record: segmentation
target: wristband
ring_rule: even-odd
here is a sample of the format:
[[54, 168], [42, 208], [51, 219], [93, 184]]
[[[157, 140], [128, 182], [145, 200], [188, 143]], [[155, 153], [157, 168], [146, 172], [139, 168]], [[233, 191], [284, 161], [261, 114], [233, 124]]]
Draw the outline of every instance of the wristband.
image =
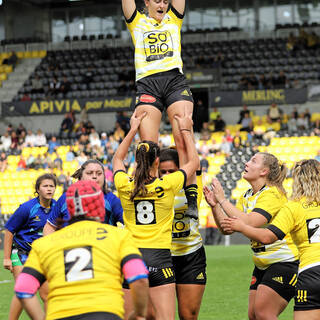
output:
[[227, 199], [225, 198], [220, 202], [219, 203], [220, 207], [223, 208], [222, 205], [226, 200], [227, 202]]
[[191, 130], [189, 129], [180, 129], [180, 131], [186, 131], [191, 132]]

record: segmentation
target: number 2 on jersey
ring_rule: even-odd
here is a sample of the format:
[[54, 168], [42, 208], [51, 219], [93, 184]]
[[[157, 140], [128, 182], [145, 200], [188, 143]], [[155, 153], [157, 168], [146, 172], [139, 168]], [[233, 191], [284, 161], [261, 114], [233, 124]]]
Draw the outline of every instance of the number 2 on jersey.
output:
[[94, 277], [93, 269], [92, 256], [92, 249], [90, 245], [85, 247], [73, 248], [74, 249], [64, 250], [65, 277], [66, 282], [85, 280], [90, 279]]
[[306, 221], [308, 230], [308, 233], [309, 243], [320, 243], [320, 218], [313, 218], [315, 219], [310, 219]]

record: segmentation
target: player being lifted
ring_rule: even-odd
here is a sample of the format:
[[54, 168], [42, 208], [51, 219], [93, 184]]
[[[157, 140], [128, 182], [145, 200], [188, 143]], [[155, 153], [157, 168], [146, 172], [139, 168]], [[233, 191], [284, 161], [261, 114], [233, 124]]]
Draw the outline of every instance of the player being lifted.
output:
[[291, 233], [293, 239], [299, 250], [300, 258], [298, 277], [293, 280], [296, 284], [296, 291], [294, 311], [294, 320], [316, 320], [320, 319], [320, 215], [320, 165], [317, 160], [311, 159], [301, 161], [296, 164], [293, 170], [293, 176], [292, 195], [291, 199], [280, 211], [277, 215], [265, 229], [257, 228], [244, 223], [240, 220], [236, 218], [229, 218], [224, 220], [222, 224], [225, 229], [229, 231], [237, 231], [241, 232], [250, 239], [266, 244], [270, 244], [276, 241], [284, 239], [287, 234]]
[[[140, 139], [158, 143], [159, 131], [163, 110], [166, 109], [172, 127], [172, 131], [179, 156], [180, 165], [187, 163], [187, 151], [176, 120], [175, 115], [182, 117], [186, 114], [193, 114], [193, 98], [182, 70], [183, 65], [181, 57], [181, 30], [185, 9], [185, 0], [145, 0], [145, 13], [140, 13], [136, 7], [135, 0], [122, 0], [123, 13], [135, 47], [135, 59], [137, 94], [136, 101], [137, 116], [146, 113], [139, 128]], [[196, 174], [188, 177], [185, 189], [188, 205], [186, 215], [198, 219]]]
[[[32, 320], [70, 319], [75, 320], [123, 320], [122, 274], [129, 284], [133, 299], [133, 311], [130, 316], [129, 320], [145, 320], [148, 297], [148, 273], [139, 251], [132, 240], [130, 233], [126, 230], [102, 223], [105, 217], [104, 195], [96, 181], [81, 180], [68, 188], [66, 195], [68, 210], [71, 218], [68, 226], [46, 236], [34, 242], [28, 259], [15, 285], [15, 292]], [[46, 319], [36, 295], [39, 286], [48, 279], [50, 289]]]
[[[187, 178], [194, 174], [199, 165], [199, 160], [191, 132], [192, 124], [191, 114], [180, 118], [176, 116], [183, 139], [186, 146], [188, 161], [175, 172], [158, 178], [160, 147], [152, 141], [143, 141], [138, 144], [136, 151], [136, 170], [133, 178], [125, 172], [124, 160], [133, 139], [137, 132], [142, 119], [145, 114], [136, 117], [136, 111], [130, 119], [131, 128], [117, 150], [113, 159], [114, 181], [123, 207], [125, 227], [132, 233], [134, 241], [140, 250], [149, 270], [150, 301], [155, 311], [156, 320], [174, 320], [175, 308], [175, 280], [170, 250], [171, 248], [174, 198], [184, 186]], [[125, 290], [126, 309], [130, 311], [130, 291]]]
[[[226, 199], [221, 185], [217, 179], [213, 179], [212, 188], [204, 187], [204, 194], [209, 205], [210, 205], [219, 229], [222, 230], [221, 225], [222, 220], [227, 217], [237, 217], [253, 227], [262, 227], [272, 222], [287, 201], [285, 191], [282, 184], [286, 176], [287, 169], [285, 165], [279, 162], [277, 158], [272, 154], [259, 152], [252, 157], [245, 165], [243, 177], [252, 187], [241, 196], [235, 207]], [[250, 288], [248, 314], [250, 320], [277, 319], [279, 315], [285, 308], [295, 293], [295, 280], [298, 268], [298, 251], [292, 240], [291, 236], [288, 234], [285, 238], [276, 242], [272, 245], [265, 245], [256, 241], [251, 241], [251, 246], [253, 253], [253, 259], [255, 266], [252, 276]], [[282, 281], [277, 281], [277, 277], [281, 277]]]

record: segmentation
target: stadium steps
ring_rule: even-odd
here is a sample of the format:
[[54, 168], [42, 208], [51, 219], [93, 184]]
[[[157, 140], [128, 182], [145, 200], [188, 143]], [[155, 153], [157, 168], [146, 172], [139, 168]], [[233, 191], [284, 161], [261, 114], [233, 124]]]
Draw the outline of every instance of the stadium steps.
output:
[[20, 88], [22, 87], [24, 83], [34, 71], [36, 67], [40, 64], [42, 58], [34, 58], [32, 59], [21, 59], [19, 63], [16, 67], [12, 73], [10, 73], [7, 80], [3, 82], [2, 88], [0, 88], [0, 101], [4, 102], [8, 101], [12, 101], [13, 97], [17, 94]]

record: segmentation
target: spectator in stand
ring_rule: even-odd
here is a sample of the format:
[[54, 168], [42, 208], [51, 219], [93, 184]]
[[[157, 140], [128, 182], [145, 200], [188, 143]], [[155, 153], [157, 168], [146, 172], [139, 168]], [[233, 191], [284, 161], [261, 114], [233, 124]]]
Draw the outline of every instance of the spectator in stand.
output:
[[297, 118], [295, 116], [295, 111], [292, 112], [287, 124], [288, 128], [288, 130], [291, 134], [292, 133], [297, 131]]
[[35, 146], [36, 138], [37, 137], [33, 134], [32, 130], [29, 129], [25, 138], [25, 147], [31, 147]]
[[108, 138], [106, 132], [102, 132], [104, 133], [101, 133], [101, 139], [100, 137], [101, 147], [105, 148], [106, 143], [108, 142]]
[[229, 142], [227, 141], [225, 137], [222, 138], [222, 143], [220, 145], [220, 150], [226, 157], [230, 156], [231, 150], [231, 146]]
[[28, 93], [24, 93], [21, 99], [22, 102], [27, 101], [31, 101], [31, 97], [30, 96]]
[[234, 137], [233, 142], [233, 148], [237, 149], [242, 147], [242, 141], [240, 133], [240, 131], [237, 131]]
[[307, 48], [310, 49], [317, 49], [319, 45], [320, 41], [320, 40], [316, 33], [314, 31], [310, 34], [308, 34], [307, 39]]
[[5, 152], [1, 152], [0, 157], [0, 172], [4, 172], [7, 168], [8, 163], [7, 156]]
[[23, 150], [25, 144], [26, 132], [24, 131], [23, 130], [19, 136], [18, 134], [18, 150], [21, 151], [22, 151], [22, 148]]
[[105, 167], [105, 178], [107, 185], [107, 186], [110, 190], [113, 186], [113, 177], [112, 166], [113, 165], [109, 164]]
[[238, 89], [241, 90], [248, 90], [249, 82], [248, 78], [246, 74], [242, 74], [242, 76], [239, 81], [238, 85]]
[[19, 125], [16, 130], [17, 135], [20, 136], [22, 132], [26, 132], [26, 130], [22, 123], [19, 123]]
[[267, 89], [269, 88], [268, 81], [268, 80], [264, 74], [262, 74], [262, 76], [261, 74], [259, 78], [258, 89], [261, 90]]
[[79, 166], [83, 166], [81, 165], [84, 164], [88, 159], [88, 158], [83, 151], [82, 153], [81, 151], [80, 155], [76, 158], [77, 162], [78, 160]]
[[80, 146], [83, 146], [83, 149], [88, 143], [89, 145], [89, 138], [87, 134], [81, 134], [81, 136], [80, 136], [78, 141]]
[[311, 125], [311, 114], [309, 109], [307, 108], [304, 113], [304, 117], [307, 119], [308, 127], [312, 126]]
[[297, 126], [299, 130], [307, 130], [309, 127], [308, 123], [308, 119], [306, 118], [305, 117], [304, 113], [301, 113], [299, 116], [298, 120], [297, 118]]
[[247, 104], [243, 105], [243, 107], [240, 111], [239, 113], [239, 117], [238, 124], [241, 124], [242, 121], [245, 116], [245, 114], [249, 114], [250, 117], [250, 110], [249, 110], [247, 105], [245, 105]]
[[278, 77], [274, 78], [273, 81], [273, 87], [276, 88], [284, 88], [286, 87], [287, 79], [283, 71], [280, 71]]
[[209, 140], [211, 136], [211, 131], [209, 129], [209, 123], [207, 122], [203, 122], [202, 127], [200, 134], [200, 140]]
[[86, 106], [85, 106], [81, 109], [80, 116], [80, 123], [85, 124], [83, 125], [87, 124], [89, 119]]
[[126, 135], [130, 129], [130, 118], [125, 111], [120, 111], [122, 112], [118, 112], [117, 111], [116, 120], [120, 125], [120, 127], [124, 130], [125, 134]]
[[21, 154], [19, 160], [19, 161], [17, 165], [17, 169], [15, 170], [19, 171], [27, 169], [27, 165], [25, 160], [23, 156]]
[[213, 138], [211, 139], [210, 148], [210, 153], [213, 154], [219, 154], [220, 152], [220, 143], [216, 143], [218, 142]]
[[4, 132], [6, 133], [2, 136], [1, 137], [1, 141], [0, 150], [8, 151], [10, 149], [11, 143], [11, 137], [8, 132]]
[[230, 129], [225, 129], [225, 133], [224, 137], [226, 140], [230, 145], [231, 146], [232, 146], [233, 138], [233, 137], [230, 132]]
[[7, 129], [6, 127], [6, 132], [10, 133], [8, 134], [11, 135], [11, 132], [14, 131], [13, 125], [10, 123], [9, 122]]
[[286, 44], [286, 47], [288, 51], [293, 52], [295, 51], [297, 43], [297, 39], [293, 33], [291, 32], [289, 35], [288, 40]]
[[49, 84], [49, 92], [48, 90], [49, 96], [55, 97], [60, 91], [61, 85], [61, 84], [56, 77], [54, 77]]
[[250, 113], [245, 113], [244, 117], [241, 122], [242, 127], [241, 127], [240, 131], [247, 131], [248, 133], [252, 131], [253, 127], [252, 120], [249, 114]]
[[72, 119], [70, 115], [70, 113], [66, 113], [60, 127], [59, 135], [62, 136], [63, 132], [67, 133], [67, 134], [69, 137], [73, 129], [74, 124]]
[[278, 106], [274, 103], [272, 103], [272, 104], [268, 110], [267, 113], [267, 115], [269, 123], [276, 122], [280, 122], [281, 116], [280, 110], [279, 110]]
[[34, 161], [34, 169], [37, 170], [44, 168], [43, 159], [41, 155], [37, 155], [37, 156]]
[[254, 90], [258, 88], [258, 81], [257, 76], [253, 73], [252, 72], [248, 78], [248, 90]]
[[212, 111], [210, 112], [209, 119], [210, 122], [214, 123], [218, 117], [218, 116], [222, 114], [220, 113], [222, 112], [218, 111], [217, 107], [214, 107]]
[[12, 131], [11, 134], [11, 143], [10, 148], [11, 152], [15, 153], [18, 147], [18, 141], [19, 143], [18, 137], [15, 131]]
[[54, 136], [52, 136], [48, 144], [48, 153], [51, 154], [57, 150], [60, 145], [60, 143], [58, 142], [56, 137]]
[[35, 94], [39, 94], [44, 93], [43, 83], [38, 74], [36, 74], [34, 78], [31, 81], [32, 88], [31, 93]]
[[201, 152], [199, 156], [200, 160], [200, 169], [202, 173], [206, 173], [208, 172], [209, 164], [209, 163], [206, 157], [202, 155], [201, 156]]
[[70, 148], [66, 155], [66, 158], [65, 158], [67, 162], [70, 162], [74, 160], [76, 155], [74, 151], [73, 146], [70, 146]]
[[253, 137], [259, 139], [263, 139], [263, 135], [264, 135], [266, 131], [266, 127], [263, 123], [261, 119], [259, 119], [257, 123], [253, 128]]
[[3, 60], [2, 62], [3, 66], [4, 64], [11, 65], [12, 65], [13, 69], [15, 68], [18, 61], [18, 58], [15, 52], [16, 51], [13, 51], [10, 56], [9, 58]]
[[215, 127], [214, 132], [218, 132], [222, 131], [222, 133], [225, 129], [226, 124], [224, 120], [222, 119], [221, 115], [218, 115], [218, 116], [214, 123]]
[[67, 77], [64, 77], [62, 82], [61, 83], [59, 92], [62, 93], [65, 98], [68, 92], [69, 92], [71, 88], [71, 84], [68, 80]]
[[83, 83], [87, 84], [88, 86], [93, 80], [93, 78], [95, 74], [94, 67], [92, 66], [90, 66], [87, 70], [83, 76]]
[[53, 162], [53, 167], [60, 170], [62, 169], [62, 166], [63, 162], [59, 154], [60, 153], [54, 152], [52, 155], [54, 159]]
[[99, 135], [93, 127], [91, 130], [91, 132], [89, 136], [89, 141], [92, 147], [96, 146], [100, 147], [101, 146], [101, 142], [99, 136]]
[[35, 146], [42, 147], [40, 146], [45, 146], [47, 145], [47, 141], [46, 137], [40, 128], [39, 130], [38, 128], [37, 133], [35, 137]]
[[120, 142], [124, 139], [125, 135], [125, 133], [123, 129], [121, 127], [118, 121], [117, 123], [116, 121], [115, 126], [115, 130], [113, 134], [114, 137], [116, 141]]
[[205, 157], [207, 157], [209, 155], [210, 151], [210, 147], [211, 147], [208, 141], [209, 140], [205, 140], [203, 141], [199, 141], [196, 145], [196, 147], [198, 151], [199, 152]]
[[27, 158], [26, 163], [28, 169], [34, 169], [34, 165], [36, 164], [34, 164], [35, 160], [35, 158], [31, 153], [30, 156]]

